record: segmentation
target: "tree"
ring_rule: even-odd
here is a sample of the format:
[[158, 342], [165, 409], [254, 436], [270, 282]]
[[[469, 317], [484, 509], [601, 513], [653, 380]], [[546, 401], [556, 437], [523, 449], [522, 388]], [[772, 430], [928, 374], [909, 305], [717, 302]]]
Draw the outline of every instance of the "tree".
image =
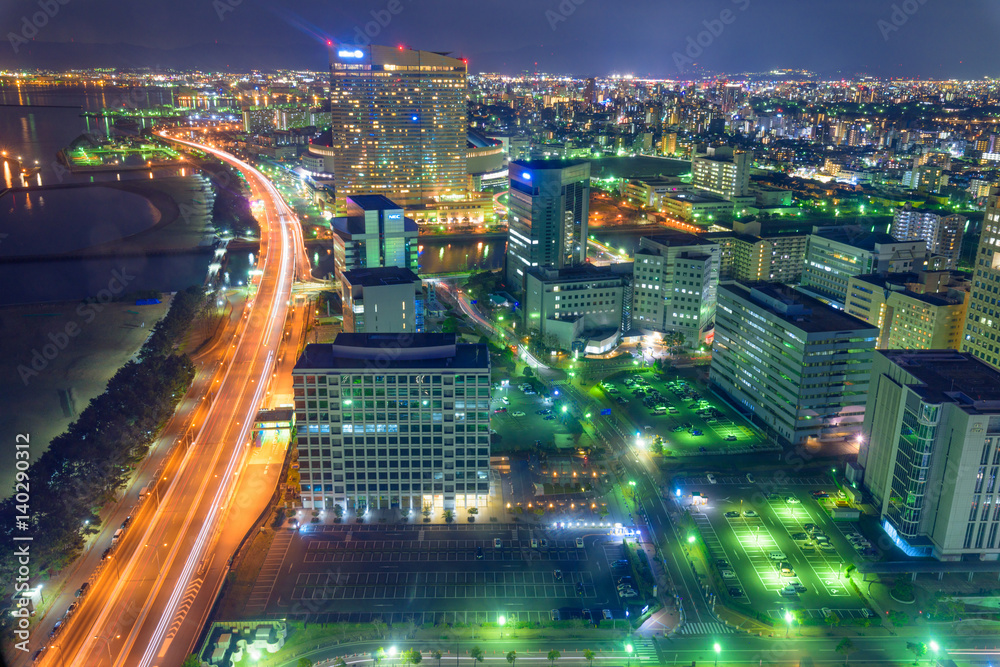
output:
[[296, 663], [297, 667], [312, 667], [313, 663], [309, 658], [305, 657], [301, 657]]
[[550, 666], [554, 667], [555, 660], [559, 659], [561, 655], [558, 650], [553, 649], [548, 652], [547, 657], [550, 661]]
[[474, 646], [470, 651], [470, 656], [477, 662], [483, 662], [485, 655], [484, 650], [478, 646]]
[[[379, 638], [384, 638], [387, 627], [385, 622], [383, 621], [381, 617], [377, 617], [370, 622], [376, 632]], [[383, 649], [379, 649], [380, 651]]]
[[841, 620], [838, 615], [834, 613], [830, 613], [830, 614], [826, 616], [825, 621], [828, 626], [834, 627], [838, 626]]
[[447, 522], [451, 523], [454, 517], [453, 515], [453, 511], [449, 509], [450, 510], [445, 510], [444, 514], [443, 515], [446, 521]]
[[507, 653], [505, 657], [508, 663], [513, 667], [515, 663], [517, 657], [516, 652], [512, 650]]
[[856, 650], [856, 648], [850, 638], [844, 637], [840, 642], [835, 649], [837, 652], [845, 656], [845, 666], [848, 662], [850, 653]]
[[590, 667], [592, 667], [594, 659], [596, 658], [596, 654], [590, 649], [585, 649], [583, 652], [583, 657], [588, 663]]
[[928, 648], [926, 644], [922, 642], [907, 642], [906, 647], [909, 650], [914, 653], [915, 657], [914, 664], [918, 664], [918, 660], [927, 653]]
[[335, 667], [347, 667], [347, 664], [343, 657], [339, 657], [335, 663]]
[[471, 507], [466, 511], [471, 515], [476, 515], [480, 512], [479, 511], [477, 507]]
[[182, 664], [182, 667], [200, 667], [201, 663], [199, 657], [195, 654], [191, 654], [186, 658]]
[[[373, 660], [377, 663], [379, 663], [386, 658], [386, 653], [383, 647], [379, 647], [373, 654]], [[373, 625], [375, 622], [373, 620]], [[382, 619], [378, 619], [379, 621]]]
[[442, 331], [445, 333], [455, 333], [458, 328], [458, 321], [453, 316], [449, 316], [444, 319], [442, 326]]
[[441, 666], [441, 662], [443, 655], [443, 651], [435, 649], [429, 654], [432, 658], [436, 659], [439, 667]]
[[404, 664], [413, 665], [418, 665], [422, 660], [422, 655], [418, 649], [410, 649], [404, 651], [401, 655], [401, 659]]

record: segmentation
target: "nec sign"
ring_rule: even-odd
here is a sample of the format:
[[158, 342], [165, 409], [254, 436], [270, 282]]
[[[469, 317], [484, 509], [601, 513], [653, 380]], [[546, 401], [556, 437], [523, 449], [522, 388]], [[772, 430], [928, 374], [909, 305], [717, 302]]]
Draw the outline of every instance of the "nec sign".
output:
[[363, 57], [364, 53], [359, 48], [354, 50], [339, 50], [337, 53], [338, 56], [342, 58], [359, 58]]
[[390, 220], [397, 220], [401, 219], [402, 215], [401, 213], [391, 213], [387, 214], [387, 219]]

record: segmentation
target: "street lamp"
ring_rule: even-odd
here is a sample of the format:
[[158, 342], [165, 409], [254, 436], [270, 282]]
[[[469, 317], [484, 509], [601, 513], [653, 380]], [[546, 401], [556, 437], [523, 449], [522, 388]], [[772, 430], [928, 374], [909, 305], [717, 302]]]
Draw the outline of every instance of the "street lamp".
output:
[[715, 663], [715, 667], [717, 667], [718, 663], [719, 656], [721, 652], [721, 647], [719, 643], [715, 643], [714, 645], [714, 649], [716, 656]]
[[793, 618], [792, 614], [786, 610], [784, 617], [786, 624], [786, 638], [788, 638]]
[[633, 645], [631, 644], [626, 644], [625, 647], [624, 647], [627, 653], [628, 657], [628, 661], [627, 663], [630, 667], [630, 663], [631, 657], [633, 650]]
[[388, 655], [392, 660], [397, 654], [397, 647], [395, 646], [391, 646], [388, 650]]
[[502, 639], [503, 636], [502, 631], [503, 633], [503, 628], [506, 622], [506, 618], [504, 615], [500, 615], [498, 619], [498, 624], [500, 628], [500, 638]]

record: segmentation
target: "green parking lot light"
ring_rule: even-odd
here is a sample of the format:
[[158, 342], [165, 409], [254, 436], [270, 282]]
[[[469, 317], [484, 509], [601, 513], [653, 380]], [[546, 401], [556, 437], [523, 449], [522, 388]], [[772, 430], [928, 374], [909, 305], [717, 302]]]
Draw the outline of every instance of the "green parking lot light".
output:
[[566, 405], [562, 406], [561, 411], [564, 413], [566, 413], [568, 409]]
[[588, 419], [590, 419], [592, 415], [592, 413], [589, 413], [589, 412], [585, 414], [585, 418]]
[[687, 540], [689, 544], [693, 544], [694, 543], [696, 539], [694, 535], [689, 535], [687, 539]]

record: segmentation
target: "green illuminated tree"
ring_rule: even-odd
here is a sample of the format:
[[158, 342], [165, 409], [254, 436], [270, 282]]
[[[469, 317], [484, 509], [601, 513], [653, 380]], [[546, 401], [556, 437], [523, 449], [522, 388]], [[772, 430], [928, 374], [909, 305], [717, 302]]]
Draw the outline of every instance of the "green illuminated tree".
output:
[[548, 652], [547, 657], [550, 661], [551, 667], [554, 667], [555, 660], [559, 659], [561, 655], [558, 650], [553, 649]]
[[840, 642], [835, 649], [835, 651], [845, 656], [845, 666], [848, 662], [850, 653], [856, 650], [856, 648], [850, 638], [844, 637]]

